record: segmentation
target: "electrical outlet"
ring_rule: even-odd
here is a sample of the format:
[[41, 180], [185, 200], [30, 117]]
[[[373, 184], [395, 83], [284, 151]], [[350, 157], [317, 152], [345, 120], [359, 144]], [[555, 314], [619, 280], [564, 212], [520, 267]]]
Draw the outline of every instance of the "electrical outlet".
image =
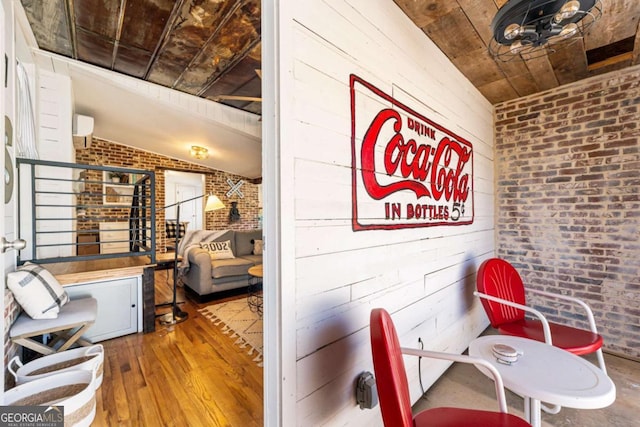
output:
[[368, 372], [362, 372], [358, 378], [356, 388], [356, 400], [360, 407], [360, 409], [371, 409], [377, 405], [378, 399], [375, 379], [372, 373]]

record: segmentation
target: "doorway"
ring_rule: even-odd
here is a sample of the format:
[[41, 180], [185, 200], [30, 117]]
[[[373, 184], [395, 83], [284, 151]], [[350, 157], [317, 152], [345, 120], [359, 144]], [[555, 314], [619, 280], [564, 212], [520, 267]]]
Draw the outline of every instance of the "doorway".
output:
[[[202, 174], [167, 170], [165, 173], [165, 206], [171, 205], [175, 203], [194, 198], [205, 193], [205, 176]], [[202, 198], [198, 198], [180, 205], [180, 222], [188, 222], [186, 229], [190, 231], [204, 229]], [[165, 216], [166, 219], [176, 219], [176, 206], [166, 209]]]

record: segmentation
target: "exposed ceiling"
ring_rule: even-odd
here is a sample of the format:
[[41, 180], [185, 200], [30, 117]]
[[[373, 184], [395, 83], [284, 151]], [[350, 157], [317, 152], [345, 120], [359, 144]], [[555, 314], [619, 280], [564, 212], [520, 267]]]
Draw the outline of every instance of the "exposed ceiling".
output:
[[[259, 98], [261, 94], [261, 45], [260, 0], [21, 0], [40, 49], [213, 101], [217, 101], [247, 112], [261, 114], [261, 102], [221, 100], [222, 95], [245, 96]], [[497, 11], [508, 0], [394, 0], [414, 23], [428, 36], [492, 104], [546, 90], [589, 77], [640, 63], [639, 0], [602, 0], [603, 11], [602, 18], [592, 26], [584, 38], [567, 48], [546, 56], [525, 61], [495, 62], [486, 50], [491, 37], [490, 24]], [[99, 108], [88, 93], [84, 95], [86, 108], [95, 110]], [[137, 117], [139, 128], [152, 128], [159, 125]], [[247, 163], [247, 158], [235, 151], [235, 160]], [[142, 136], [138, 139], [159, 138], [160, 130], [154, 135]], [[172, 140], [184, 140], [177, 129]], [[259, 150], [255, 150], [253, 162], [259, 164]], [[259, 167], [247, 176], [260, 176]], [[127, 143], [136, 146], [136, 141], [129, 136]], [[85, 85], [85, 91], [91, 90], [91, 85]], [[220, 168], [209, 162], [209, 167]], [[113, 129], [109, 124], [104, 129]]]
[[640, 63], [640, 36], [637, 28], [640, 15], [640, 0], [602, 0], [603, 11], [602, 18], [591, 27], [583, 39], [550, 55], [524, 61], [520, 59], [508, 62], [497, 62], [489, 55], [487, 47], [492, 37], [490, 24], [497, 11], [508, 0], [394, 0], [414, 23], [428, 36], [487, 99], [493, 104], [546, 90], [596, 75], [624, 68]]
[[[228, 95], [259, 98], [261, 94], [261, 82], [259, 74], [261, 59], [261, 41], [260, 0], [21, 0], [40, 49], [91, 64], [210, 100]], [[222, 103], [254, 113], [261, 113], [261, 102], [221, 99]]]

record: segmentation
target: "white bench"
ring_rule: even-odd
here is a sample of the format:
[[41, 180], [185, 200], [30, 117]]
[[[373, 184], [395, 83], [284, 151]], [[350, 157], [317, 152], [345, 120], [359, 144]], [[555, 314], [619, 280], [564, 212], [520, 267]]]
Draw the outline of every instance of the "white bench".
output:
[[[76, 343], [83, 346], [93, 345], [79, 338], [95, 323], [97, 315], [97, 302], [95, 298], [83, 298], [70, 301], [61, 308], [56, 319], [33, 319], [24, 312], [21, 313], [10, 329], [10, 337], [13, 342], [42, 354], [47, 355], [66, 350]], [[55, 337], [47, 345], [37, 341], [33, 338], [45, 334], [51, 334]], [[60, 342], [63, 344], [57, 347]]]

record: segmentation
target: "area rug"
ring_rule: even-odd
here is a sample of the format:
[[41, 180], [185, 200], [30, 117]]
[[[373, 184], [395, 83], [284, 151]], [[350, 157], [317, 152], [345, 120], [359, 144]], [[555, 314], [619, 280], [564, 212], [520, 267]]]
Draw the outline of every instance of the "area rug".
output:
[[212, 305], [199, 310], [202, 314], [216, 325], [222, 328], [222, 332], [234, 339], [236, 345], [243, 349], [247, 349], [247, 354], [255, 356], [253, 360], [260, 366], [263, 366], [263, 325], [262, 318], [256, 313], [249, 308], [246, 297], [239, 299]]

